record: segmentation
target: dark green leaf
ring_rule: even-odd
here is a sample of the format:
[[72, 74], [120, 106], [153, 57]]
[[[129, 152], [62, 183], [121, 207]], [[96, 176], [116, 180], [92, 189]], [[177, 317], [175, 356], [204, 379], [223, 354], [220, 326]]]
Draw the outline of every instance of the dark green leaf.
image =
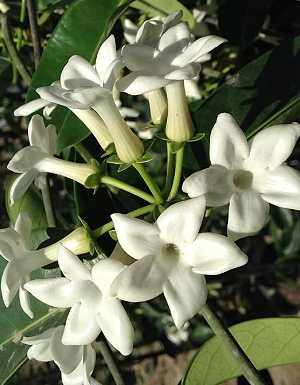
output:
[[[300, 319], [296, 318], [271, 318], [267, 319], [258, 319], [241, 323], [233, 326], [230, 330], [253, 363], [258, 370], [275, 366], [298, 362], [300, 361]], [[196, 355], [187, 371], [182, 385], [216, 385], [230, 379], [235, 378], [241, 375], [241, 371], [237, 364], [236, 360], [227, 351], [222, 343], [216, 336], [207, 341]]]

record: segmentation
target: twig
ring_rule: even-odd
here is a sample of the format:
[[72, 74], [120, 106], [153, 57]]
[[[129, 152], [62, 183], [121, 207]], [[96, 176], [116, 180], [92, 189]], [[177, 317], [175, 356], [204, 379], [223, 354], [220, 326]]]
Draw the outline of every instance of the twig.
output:
[[38, 30], [37, 16], [36, 11], [36, 7], [35, 0], [27, 0], [27, 6], [29, 21], [30, 28], [33, 46], [35, 69], [38, 66], [41, 55], [41, 44], [39, 35]]
[[17, 69], [25, 83], [29, 85], [31, 81], [31, 77], [29, 73], [19, 56], [15, 46], [13, 40], [7, 14], [3, 14], [0, 16], [1, 18], [1, 24], [4, 42], [7, 49], [9, 55], [13, 63]]

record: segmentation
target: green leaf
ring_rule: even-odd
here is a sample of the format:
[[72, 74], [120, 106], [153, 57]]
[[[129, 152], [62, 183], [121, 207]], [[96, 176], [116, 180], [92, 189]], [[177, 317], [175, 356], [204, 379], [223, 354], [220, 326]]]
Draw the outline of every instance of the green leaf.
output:
[[[229, 329], [255, 366], [259, 370], [279, 365], [283, 365], [300, 361], [300, 318], [268, 318], [248, 321], [235, 325]], [[241, 375], [240, 369], [237, 365], [235, 359], [227, 352], [222, 343], [216, 336], [207, 341], [196, 355], [187, 371], [183, 380], [183, 385], [216, 385], [230, 379], [235, 378]]]
[[106, 159], [106, 163], [112, 164], [116, 164], [123, 165], [124, 163], [123, 161], [119, 159], [119, 157], [115, 154], [112, 155], [108, 158]]
[[[47, 328], [56, 326], [63, 323], [65, 315], [64, 310], [58, 309], [49, 309], [49, 307], [31, 297], [32, 306], [35, 317], [32, 321], [21, 309], [17, 297], [7, 310], [0, 298], [0, 327], [1, 331], [0, 336], [0, 384], [3, 385], [26, 360], [26, 354], [29, 347], [22, 344], [21, 340], [24, 335], [28, 336], [38, 334], [46, 330]], [[57, 270], [45, 270], [35, 274], [35, 278], [49, 278], [57, 276]], [[0, 262], [0, 273], [1, 276], [6, 263], [1, 257]]]
[[[94, 62], [96, 54], [100, 45], [105, 39], [122, 12], [126, 9], [130, 2], [123, 0], [107, 0], [103, 1], [95, 0], [78, 0], [71, 5], [63, 15], [48, 42], [41, 59], [40, 64], [33, 77], [27, 96], [27, 100], [31, 100], [36, 98], [35, 88], [47, 85], [59, 79], [61, 70], [72, 55], [80, 55], [92, 62]], [[88, 129], [71, 112], [64, 108], [60, 107], [53, 114], [53, 122], [57, 127], [59, 131], [58, 142], [58, 147], [59, 151], [67, 147], [79, 142], [89, 135]]]
[[210, 132], [216, 120], [218, 114], [224, 112], [231, 113], [241, 125], [248, 136], [251, 136], [261, 124], [268, 120], [270, 124], [279, 123], [287, 123], [293, 121], [300, 110], [300, 103], [296, 100], [300, 95], [300, 77], [295, 76], [300, 66], [300, 36], [286, 41], [280, 46], [264, 54], [255, 60], [246, 65], [235, 75], [226, 82], [223, 86], [219, 87], [211, 97], [203, 101], [191, 103], [191, 109], [193, 113], [193, 118], [198, 132], [204, 132], [207, 134], [204, 142], [209, 139]]
[[173, 12], [179, 11], [181, 10], [183, 14], [183, 20], [189, 24], [190, 28], [194, 28], [195, 21], [193, 16], [191, 12], [180, 2], [176, 0], [152, 0], [146, 1], [134, 1], [131, 6], [142, 11], [147, 15], [151, 17], [160, 16], [164, 17], [168, 15]]

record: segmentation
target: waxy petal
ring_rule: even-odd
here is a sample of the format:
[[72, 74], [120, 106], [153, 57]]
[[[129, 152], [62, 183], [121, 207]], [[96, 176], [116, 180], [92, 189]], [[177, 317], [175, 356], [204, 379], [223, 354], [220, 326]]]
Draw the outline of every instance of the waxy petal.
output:
[[137, 71], [129, 74], [123, 77], [117, 81], [117, 86], [119, 90], [127, 93], [133, 95], [138, 95], [146, 93], [150, 91], [164, 87], [171, 82], [167, 79], [162, 76], [155, 75], [151, 74], [147, 74], [142, 71]]
[[60, 80], [61, 86], [66, 89], [70, 89], [70, 90], [83, 87], [94, 87], [100, 84], [98, 75], [95, 69], [87, 60], [82, 57], [78, 55], [74, 55], [69, 59], [67, 63], [64, 67], [61, 73]]
[[273, 170], [287, 160], [287, 159], [291, 154], [300, 135], [300, 124], [296, 123], [286, 124], [268, 127], [264, 129], [257, 134], [256, 134], [251, 143], [250, 150], [249, 162], [251, 162], [253, 171], [264, 169], [269, 169]]
[[[91, 307], [86, 305], [85, 303], [77, 303], [73, 305], [70, 311], [66, 321], [64, 332], [62, 339], [62, 343], [66, 345], [85, 345], [94, 342], [101, 330], [96, 320], [95, 315], [91, 311]], [[97, 308], [97, 302], [93, 305]], [[93, 310], [96, 311], [96, 309]]]
[[274, 170], [265, 173], [260, 176], [255, 176], [254, 181], [254, 186], [256, 190], [260, 193], [262, 198], [266, 201], [277, 206], [296, 210], [300, 210], [300, 173], [292, 168], [286, 165], [282, 165]]
[[162, 33], [164, 27], [162, 22], [160, 20], [156, 20], [150, 19], [152, 20], [146, 20], [137, 31], [136, 34], [136, 43], [142, 44], [153, 47], [157, 47], [156, 46]]
[[72, 281], [89, 280], [91, 279], [91, 274], [88, 268], [82, 263], [78, 257], [69, 250], [62, 245], [61, 245], [59, 249], [58, 259], [58, 263], [61, 270], [65, 277]]
[[47, 153], [43, 152], [40, 148], [32, 146], [27, 146], [22, 149], [16, 153], [10, 161], [7, 166], [8, 169], [14, 172], [21, 173], [27, 172], [28, 171], [33, 168], [42, 160], [48, 156]]
[[23, 311], [32, 319], [34, 318], [34, 314], [31, 308], [30, 299], [29, 293], [25, 290], [24, 290], [22, 286], [20, 286], [19, 291], [19, 297], [20, 305]]
[[135, 44], [133, 45], [127, 45], [123, 47], [122, 52], [122, 56], [125, 64], [129, 70], [134, 71], [143, 71], [147, 73], [152, 70], [149, 67], [153, 62], [155, 54], [155, 49], [147, 45], [141, 44]]
[[182, 327], [186, 321], [187, 321], [199, 312], [201, 308], [205, 303], [207, 298], [207, 290], [204, 276], [193, 272], [191, 267], [179, 263], [173, 270], [163, 288], [163, 292], [168, 304], [175, 324], [178, 329]]
[[199, 74], [199, 73], [201, 69], [201, 65], [197, 63], [191, 63], [179, 69], [177, 69], [165, 75], [165, 78], [171, 80], [185, 80], [192, 79]]
[[159, 237], [159, 231], [156, 225], [148, 223], [139, 219], [131, 218], [124, 214], [120, 214], [116, 213], [111, 216], [116, 232], [117, 232], [118, 240], [122, 248], [133, 258], [138, 259], [151, 255], [155, 255], [159, 252], [161, 244]]
[[189, 195], [190, 198], [194, 198], [203, 195], [205, 196], [207, 206], [217, 207], [229, 203], [231, 195], [233, 193], [231, 177], [227, 169], [222, 166], [216, 165], [210, 167], [194, 173], [187, 178], [184, 182], [182, 186], [182, 190]]
[[167, 278], [169, 272], [167, 269], [163, 269], [158, 262], [156, 257], [150, 255], [139, 260], [130, 265], [121, 272], [114, 281], [112, 285], [111, 292], [112, 294], [121, 299], [132, 302], [140, 302], [149, 300], [161, 294], [163, 289], [163, 286]]
[[210, 141], [210, 160], [213, 165], [217, 164], [225, 167], [229, 169], [240, 169], [243, 162], [249, 155], [249, 150], [247, 141], [245, 135], [231, 115], [226, 113], [218, 114], [217, 120], [211, 132]]
[[198, 39], [188, 46], [183, 53], [176, 57], [172, 63], [173, 65], [182, 67], [195, 62], [201, 61], [201, 57], [207, 54], [218, 46], [226, 41], [226, 39], [214, 35], [211, 35]]
[[[117, 53], [115, 39], [113, 35], [110, 35], [102, 44], [100, 47], [97, 55], [95, 67], [99, 77], [101, 85], [105, 84], [110, 77], [113, 70], [115, 66], [120, 60]], [[114, 66], [110, 65], [115, 62]], [[116, 80], [116, 76], [115, 78], [114, 80]]]
[[182, 51], [188, 44], [190, 42], [191, 36], [188, 26], [185, 23], [181, 22], [169, 28], [164, 32], [159, 41], [158, 47], [159, 51], [168, 52], [168, 53], [173, 52], [178, 54], [182, 52]]
[[50, 104], [49, 101], [45, 100], [41, 98], [39, 98], [26, 103], [15, 110], [14, 113], [15, 116], [28, 116], [37, 111], [45, 107]]
[[111, 285], [114, 280], [120, 273], [125, 267], [121, 262], [110, 257], [106, 259], [100, 261], [93, 266], [91, 274], [93, 282], [98, 286], [104, 296], [110, 296]]
[[39, 171], [35, 169], [30, 169], [29, 171], [25, 172], [17, 177], [12, 184], [9, 192], [10, 196], [10, 199], [12, 204], [14, 203], [22, 197], [27, 191], [36, 178], [39, 174]]
[[248, 258], [233, 241], [226, 237], [221, 235], [208, 233], [200, 233], [195, 241], [187, 250], [186, 255], [186, 259], [193, 268], [194, 272], [206, 275], [214, 275], [221, 274], [232, 269], [239, 267], [247, 263]]
[[41, 97], [42, 98], [52, 103], [67, 107], [67, 108], [74, 109], [86, 109], [90, 106], [89, 105], [80, 103], [80, 102], [70, 99], [69, 95], [70, 91], [64, 89], [58, 85], [54, 85], [41, 87], [37, 89], [36, 90], [36, 91]]
[[28, 359], [35, 359], [42, 362], [47, 362], [52, 361], [52, 353], [50, 348], [49, 343], [42, 343], [40, 344], [31, 346], [27, 352], [27, 355]]
[[265, 224], [267, 220], [269, 212], [269, 204], [263, 200], [257, 192], [251, 190], [233, 194], [233, 195], [230, 201], [228, 219], [228, 235], [231, 239], [236, 240], [259, 232]]
[[118, 299], [111, 298], [109, 299], [104, 299], [102, 302], [101, 309], [97, 316], [97, 321], [103, 333], [107, 339], [112, 345], [116, 349], [123, 355], [129, 355], [132, 351], [133, 347], [134, 331], [131, 323], [124, 308]]
[[52, 156], [55, 152], [56, 142], [57, 138], [55, 126], [50, 124], [47, 128], [45, 126], [43, 118], [39, 115], [34, 115], [31, 119], [28, 126], [28, 135], [31, 146], [39, 147], [42, 151]]
[[160, 237], [167, 243], [171, 243], [176, 244], [193, 242], [199, 232], [203, 217], [205, 212], [206, 206], [205, 197], [199, 197], [197, 198], [191, 199], [173, 204], [162, 213], [157, 220], [157, 225], [160, 231]]

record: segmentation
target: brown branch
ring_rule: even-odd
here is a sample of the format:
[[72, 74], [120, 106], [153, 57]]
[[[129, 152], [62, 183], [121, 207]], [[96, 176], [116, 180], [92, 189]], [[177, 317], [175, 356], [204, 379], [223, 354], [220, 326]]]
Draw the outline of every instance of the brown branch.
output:
[[35, 69], [38, 65], [40, 60], [41, 54], [41, 43], [38, 31], [37, 14], [36, 9], [36, 5], [35, 0], [27, 0], [27, 8], [30, 28], [32, 41], [33, 45], [34, 57]]

